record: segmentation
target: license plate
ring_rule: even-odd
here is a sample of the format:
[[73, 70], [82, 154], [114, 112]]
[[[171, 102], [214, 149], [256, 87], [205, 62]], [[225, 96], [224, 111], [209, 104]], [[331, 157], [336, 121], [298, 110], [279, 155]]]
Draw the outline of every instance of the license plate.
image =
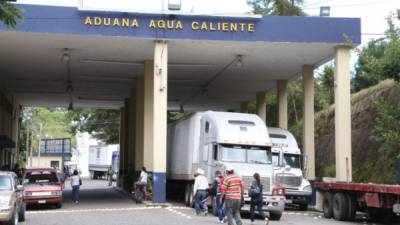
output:
[[291, 199], [286, 199], [285, 203], [286, 202], [288, 204], [294, 203], [293, 202], [293, 200]]
[[46, 202], [46, 200], [38, 200], [38, 204], [45, 204]]
[[400, 213], [400, 204], [394, 204], [393, 207], [393, 212], [397, 214]]

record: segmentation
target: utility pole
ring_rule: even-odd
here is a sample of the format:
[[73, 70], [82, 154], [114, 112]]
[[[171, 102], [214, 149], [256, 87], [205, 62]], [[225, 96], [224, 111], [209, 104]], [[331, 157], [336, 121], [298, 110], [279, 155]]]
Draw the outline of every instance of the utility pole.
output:
[[30, 147], [29, 149], [30, 155], [29, 159], [30, 161], [29, 166], [32, 167], [33, 152], [32, 145], [33, 142], [32, 137], [32, 132], [30, 132], [29, 135], [30, 143], [31, 143], [29, 147]]
[[40, 122], [39, 127], [39, 136], [38, 151], [38, 167], [40, 167], [40, 161], [41, 153], [40, 149], [42, 136], [42, 125]]
[[27, 122], [26, 129], [26, 149], [25, 147], [26, 161], [28, 165], [29, 155], [29, 125]]

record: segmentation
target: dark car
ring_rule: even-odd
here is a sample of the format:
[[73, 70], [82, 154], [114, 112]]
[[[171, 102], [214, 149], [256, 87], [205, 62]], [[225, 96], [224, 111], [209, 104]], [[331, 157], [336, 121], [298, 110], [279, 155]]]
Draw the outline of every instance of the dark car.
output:
[[62, 204], [63, 197], [62, 192], [63, 186], [56, 169], [52, 168], [30, 168], [25, 171], [23, 178], [24, 192], [24, 201], [27, 205], [36, 204], [52, 204], [56, 206], [56, 208], [61, 208]]

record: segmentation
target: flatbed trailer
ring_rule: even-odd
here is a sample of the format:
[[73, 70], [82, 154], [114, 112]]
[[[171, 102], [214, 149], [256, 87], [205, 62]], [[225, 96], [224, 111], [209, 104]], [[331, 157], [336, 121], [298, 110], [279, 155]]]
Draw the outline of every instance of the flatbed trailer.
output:
[[317, 190], [317, 196], [322, 198], [322, 208], [324, 217], [344, 221], [351, 221], [355, 219], [356, 211], [360, 211], [368, 213], [370, 219], [377, 221], [386, 222], [394, 221], [399, 219], [400, 211], [400, 185], [390, 185], [366, 183], [338, 182], [315, 182], [315, 186]]

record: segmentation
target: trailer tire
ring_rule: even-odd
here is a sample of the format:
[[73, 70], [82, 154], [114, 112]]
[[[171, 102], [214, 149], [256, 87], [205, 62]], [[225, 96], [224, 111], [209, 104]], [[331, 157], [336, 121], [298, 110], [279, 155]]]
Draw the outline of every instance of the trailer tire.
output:
[[344, 221], [347, 219], [349, 210], [347, 209], [349, 208], [348, 204], [348, 200], [345, 193], [336, 193], [333, 198], [333, 215], [334, 219], [342, 221]]
[[193, 207], [193, 184], [187, 184], [185, 190], [185, 202], [186, 206]]
[[347, 220], [352, 221], [354, 221], [356, 213], [357, 205], [356, 198], [352, 194], [348, 193], [346, 195], [348, 202], [348, 211]]
[[332, 218], [333, 214], [333, 203], [332, 205], [333, 199], [333, 194], [329, 192], [327, 192], [324, 194], [323, 203], [323, 213], [324, 217], [328, 219]]

